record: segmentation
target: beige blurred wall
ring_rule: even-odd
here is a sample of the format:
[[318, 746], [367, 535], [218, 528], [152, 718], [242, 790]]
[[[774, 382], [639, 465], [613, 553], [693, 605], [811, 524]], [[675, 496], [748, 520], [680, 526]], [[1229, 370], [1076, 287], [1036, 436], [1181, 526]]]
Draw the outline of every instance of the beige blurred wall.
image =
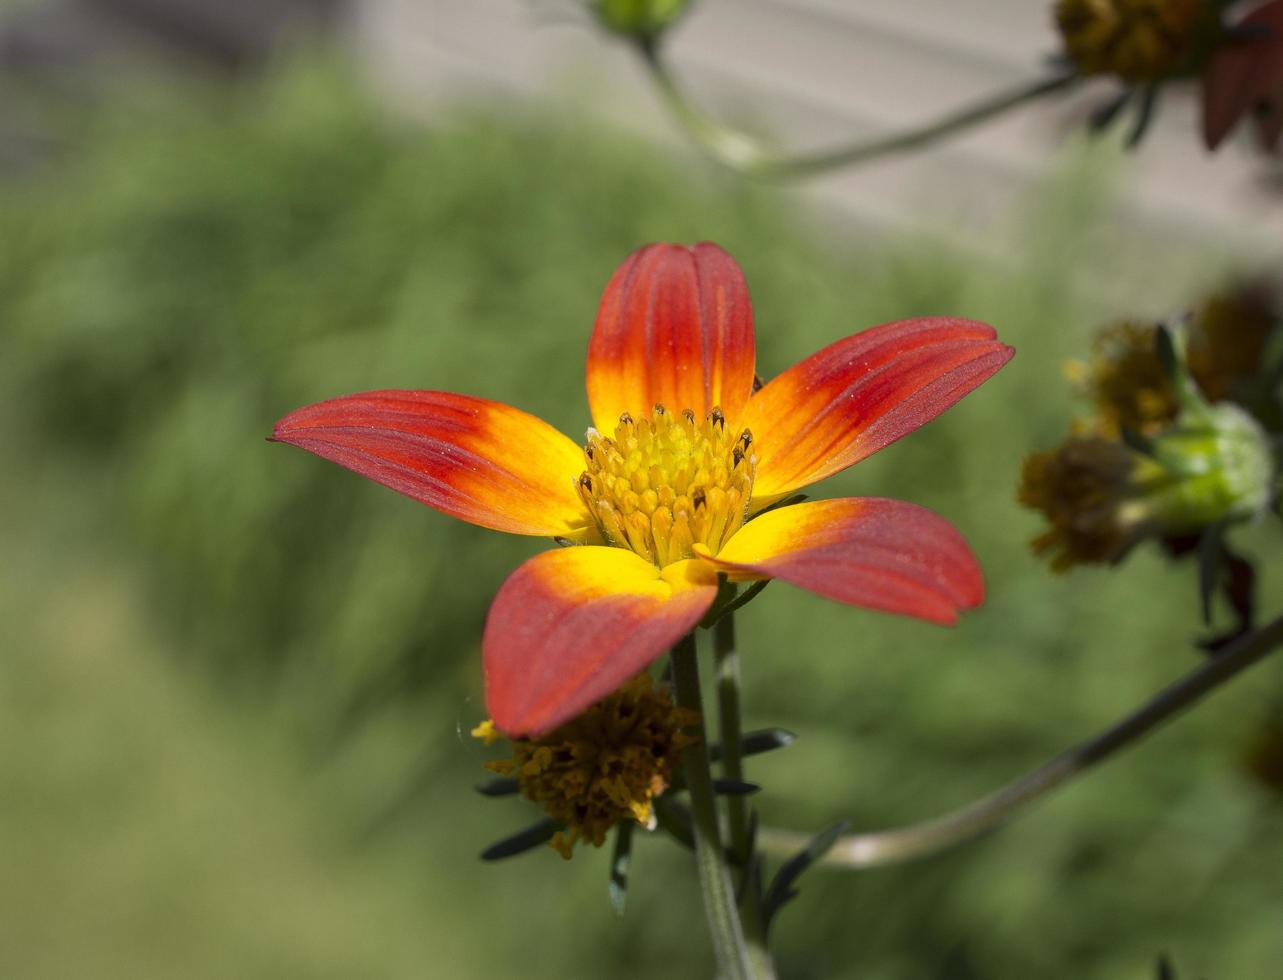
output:
[[[760, 120], [796, 147], [820, 147], [831, 141], [926, 120], [956, 105], [1039, 76], [1058, 44], [1043, 0], [697, 0], [694, 12], [670, 35], [669, 59], [699, 97], [723, 114]], [[359, 49], [377, 77], [405, 104], [428, 113], [443, 100], [478, 88], [504, 98], [589, 86], [601, 97], [593, 105], [616, 121], [671, 141], [679, 140], [630, 50], [593, 30], [571, 0], [358, 0], [352, 15]], [[902, 156], [812, 182], [821, 206], [877, 223], [987, 222], [1048, 169], [1056, 147], [1113, 88], [1105, 84], [1003, 118], [921, 153]], [[1169, 89], [1142, 148], [1127, 165], [1125, 192], [1131, 219], [1146, 233], [1276, 251], [1283, 240], [1283, 194], [1244, 139], [1212, 156], [1199, 143], [1195, 92]]]

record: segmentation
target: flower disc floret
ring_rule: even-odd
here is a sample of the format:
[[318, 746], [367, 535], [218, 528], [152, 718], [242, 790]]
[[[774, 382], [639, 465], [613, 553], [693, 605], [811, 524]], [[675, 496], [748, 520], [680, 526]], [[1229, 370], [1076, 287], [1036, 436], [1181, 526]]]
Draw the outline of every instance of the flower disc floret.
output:
[[614, 546], [625, 547], [660, 567], [693, 557], [695, 544], [703, 545], [716, 555], [746, 519], [756, 466], [752, 435], [747, 429], [734, 433], [721, 410], [715, 406], [701, 422], [690, 408], [675, 414], [656, 404], [649, 418], [635, 420], [627, 412], [622, 415], [612, 438], [590, 428], [584, 452], [586, 467], [578, 482], [581, 498], [605, 539]]
[[[489, 770], [516, 779], [524, 796], [543, 806], [547, 813], [564, 826], [551, 840], [551, 846], [569, 860], [577, 842], [601, 846], [608, 831], [622, 820], [631, 819], [647, 827], [652, 823], [652, 801], [667, 788], [683, 750], [696, 740], [683, 730], [700, 722], [698, 713], [674, 705], [665, 687], [657, 687], [650, 675], [642, 674], [567, 723], [535, 739], [512, 741], [512, 758], [485, 763]], [[471, 732], [489, 745], [502, 737], [489, 720]]]
[[1196, 48], [1200, 29], [1208, 18], [1209, 8], [1206, 0], [1058, 0], [1055, 11], [1056, 21], [1070, 58], [1083, 74], [1114, 74], [1129, 82], [1157, 81], [1179, 70], [1192, 56]]
[[1049, 554], [1053, 571], [1064, 572], [1079, 564], [1117, 562], [1134, 542], [1141, 512], [1131, 503], [1140, 458], [1122, 443], [1100, 438], [1072, 438], [1055, 450], [1029, 456], [1024, 465], [1018, 496], [1022, 505], [1042, 512], [1051, 527], [1032, 541], [1032, 549], [1039, 555]]
[[1071, 373], [1091, 399], [1096, 410], [1096, 428], [1105, 436], [1112, 437], [1125, 430], [1151, 435], [1170, 424], [1180, 411], [1176, 396], [1156, 351], [1155, 323], [1126, 320], [1106, 326], [1096, 336], [1090, 362], [1073, 364]]

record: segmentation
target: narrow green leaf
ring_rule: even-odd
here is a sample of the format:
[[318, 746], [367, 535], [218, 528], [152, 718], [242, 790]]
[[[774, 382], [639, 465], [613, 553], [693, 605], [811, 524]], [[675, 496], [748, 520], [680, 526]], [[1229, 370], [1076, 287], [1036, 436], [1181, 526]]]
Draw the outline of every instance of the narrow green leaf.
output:
[[664, 831], [680, 844], [690, 850], [694, 850], [694, 839], [692, 821], [690, 812], [667, 793], [653, 801], [654, 812], [659, 829]]
[[1160, 86], [1156, 84], [1145, 87], [1141, 94], [1135, 125], [1126, 143], [1127, 149], [1132, 150], [1139, 146], [1153, 119], [1160, 92]]
[[725, 616], [738, 610], [751, 601], [772, 581], [767, 579], [752, 584], [748, 589], [721, 605], [716, 604], [700, 623], [703, 628], [710, 629]]
[[1149, 457], [1155, 457], [1154, 442], [1128, 426], [1120, 426], [1120, 436], [1123, 443], [1137, 453]]
[[475, 791], [485, 796], [492, 797], [500, 797], [513, 795], [519, 792], [519, 785], [516, 779], [505, 777], [497, 777], [480, 784], [474, 787]]
[[1185, 372], [1184, 362], [1179, 350], [1174, 326], [1164, 323], [1159, 325], [1155, 338], [1155, 351], [1165, 375], [1175, 388], [1179, 388]]
[[734, 606], [738, 590], [738, 585], [729, 581], [727, 574], [718, 572], [718, 591], [712, 603], [698, 625], [709, 630], [728, 610]]
[[1198, 578], [1203, 622], [1205, 626], [1211, 627], [1213, 598], [1221, 577], [1223, 554], [1221, 544], [1222, 525], [1218, 524], [1207, 528], [1200, 537], [1198, 549]]
[[753, 516], [754, 519], [772, 511], [800, 503], [808, 499], [808, 494], [798, 493], [784, 498], [774, 503], [763, 509]]
[[[742, 757], [761, 754], [791, 745], [797, 737], [793, 732], [780, 728], [768, 728], [743, 733], [740, 739], [740, 751]], [[709, 745], [710, 762], [719, 762], [723, 756], [723, 750], [720, 742]]]
[[765, 925], [768, 930], [778, 910], [798, 893], [793, 886], [802, 873], [827, 852], [849, 827], [848, 821], [839, 821], [815, 836], [805, 848], [782, 865], [771, 882], [763, 899], [763, 917]]
[[741, 751], [742, 756], [756, 755], [786, 747], [796, 741], [797, 736], [792, 732], [782, 728], [775, 727], [766, 729], [754, 730], [743, 734], [740, 739]]
[[1134, 94], [1134, 89], [1128, 88], [1115, 97], [1110, 99], [1094, 109], [1090, 115], [1088, 123], [1088, 130], [1094, 135], [1101, 133], [1111, 125], [1131, 100]]
[[496, 861], [524, 853], [548, 842], [561, 827], [558, 822], [550, 818], [546, 818], [509, 837], [492, 844], [481, 853], [481, 859], [487, 861]]
[[620, 821], [615, 830], [615, 840], [611, 863], [610, 879], [608, 888], [610, 901], [616, 915], [622, 917], [625, 910], [633, 833], [636, 824], [630, 820]]
[[712, 782], [715, 794], [725, 796], [744, 796], [751, 795], [759, 791], [761, 787], [756, 784], [741, 780], [715, 778]]

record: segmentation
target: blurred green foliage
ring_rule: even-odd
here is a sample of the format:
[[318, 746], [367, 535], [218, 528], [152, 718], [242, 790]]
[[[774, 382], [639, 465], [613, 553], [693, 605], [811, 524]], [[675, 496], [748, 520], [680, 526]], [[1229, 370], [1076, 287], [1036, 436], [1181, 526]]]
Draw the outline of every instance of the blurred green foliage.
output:
[[[933, 236], [820, 226], [796, 196], [739, 184], [553, 106], [508, 114], [472, 106], [419, 129], [377, 110], [343, 70], [298, 64], [231, 91], [137, 92], [105, 102], [72, 152], [38, 173], [0, 184], [0, 452], [0, 528], [7, 556], [0, 577], [0, 831], [8, 855], [0, 882], [0, 975], [18, 977], [696, 977], [710, 972], [694, 881], [683, 854], [659, 841], [638, 842], [627, 917], [617, 922], [606, 903], [607, 854], [562, 862], [550, 851], [484, 867], [475, 852], [534, 817], [522, 802], [475, 796], [484, 751], [461, 734], [482, 717], [478, 641], [488, 600], [511, 567], [545, 545], [458, 524], [303, 453], [263, 441], [276, 417], [305, 402], [372, 387], [441, 387], [506, 400], [576, 434], [587, 424], [582, 361], [599, 293], [616, 263], [644, 241], [716, 239], [741, 260], [755, 297], [761, 372], [768, 377], [829, 341], [890, 318], [947, 313], [992, 321], [1020, 354], [997, 378], [934, 424], [815, 491], [900, 496], [937, 508], [964, 529], [989, 573], [990, 602], [953, 632], [839, 607], [775, 584], [742, 614], [749, 725], [783, 724], [801, 735], [796, 746], [749, 764], [768, 823], [813, 829], [845, 816], [863, 830], [928, 816], [988, 790], [1105, 723], [1196, 662], [1195, 573], [1140, 553], [1121, 570], [1053, 578], [1024, 547], [1037, 522], [1012, 502], [1021, 457], [1061, 436], [1072, 406], [1059, 369], [1102, 317], [1169, 312], [1216, 279], [1202, 255], [1126, 233], [1111, 213], [1111, 167], [1093, 155], [1071, 155], [1017, 216], [976, 233], [975, 250]], [[811, 874], [776, 930], [782, 975], [792, 978], [1146, 977], [1163, 950], [1190, 976], [1265, 978], [1283, 961], [1283, 796], [1248, 777], [1238, 758], [1283, 683], [1271, 664], [995, 837], [935, 860], [861, 874]], [[1279, 534], [1263, 529], [1244, 544], [1258, 555], [1278, 554]], [[1261, 584], [1265, 601], [1282, 593], [1276, 569]]]

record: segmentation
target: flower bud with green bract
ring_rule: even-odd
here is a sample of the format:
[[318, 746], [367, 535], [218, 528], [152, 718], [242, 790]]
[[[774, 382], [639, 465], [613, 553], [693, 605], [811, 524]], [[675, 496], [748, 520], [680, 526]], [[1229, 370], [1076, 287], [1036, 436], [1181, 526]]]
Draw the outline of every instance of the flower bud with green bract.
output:
[[613, 32], [635, 40], [649, 41], [656, 38], [680, 19], [690, 5], [690, 0], [590, 0], [590, 6], [602, 24]]
[[1197, 532], [1217, 524], [1251, 519], [1270, 503], [1275, 475], [1269, 440], [1254, 419], [1234, 405], [1220, 405], [1194, 420], [1186, 419], [1150, 442], [1146, 453], [1118, 441], [1101, 438], [1071, 438], [1053, 451], [1033, 455], [1026, 461], [1018, 494], [1021, 503], [1044, 514], [1051, 527], [1032, 541], [1035, 553], [1049, 555], [1053, 571], [1064, 572], [1079, 564], [1116, 563], [1144, 538], [1172, 538]]
[[1249, 414], [1233, 404], [1224, 404], [1209, 408], [1202, 416], [1184, 416], [1177, 426], [1152, 442], [1152, 457], [1169, 476], [1171, 482], [1156, 495], [1155, 515], [1164, 525], [1164, 534], [1194, 531], [1221, 522], [1249, 519], [1261, 513], [1271, 502], [1276, 470], [1268, 436]]
[[[1093, 435], [1072, 437], [1055, 450], [1030, 456], [1024, 467], [1017, 497], [1023, 505], [1043, 513], [1051, 527], [1031, 542], [1036, 554], [1050, 554], [1053, 571], [1064, 572], [1078, 564], [1119, 562], [1143, 538], [1171, 540], [1201, 533], [1205, 529], [1254, 518], [1269, 506], [1278, 490], [1274, 451], [1269, 434], [1251, 414], [1234, 403], [1209, 404], [1191, 375], [1187, 342], [1190, 328], [1163, 326], [1157, 330], [1154, 359], [1167, 383], [1164, 389], [1173, 419], [1155, 432], [1131, 428], [1127, 414], [1112, 413]], [[1154, 372], [1120, 372], [1110, 385], [1094, 394], [1125, 392], [1125, 377], [1152, 386]], [[1135, 329], [1127, 329], [1125, 349], [1135, 352]]]

